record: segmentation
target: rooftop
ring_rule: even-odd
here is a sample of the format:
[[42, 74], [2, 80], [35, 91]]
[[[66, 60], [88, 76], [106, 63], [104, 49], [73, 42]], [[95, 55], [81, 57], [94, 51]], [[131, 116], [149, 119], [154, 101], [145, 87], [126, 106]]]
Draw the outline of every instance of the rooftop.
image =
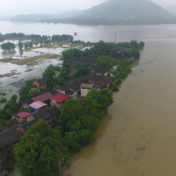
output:
[[5, 146], [10, 144], [14, 142], [19, 140], [21, 136], [20, 135], [17, 131], [16, 128], [12, 128], [14, 129], [11, 129], [2, 133], [0, 133], [0, 148], [5, 147]]
[[[38, 111], [37, 111], [31, 115], [35, 118], [35, 120], [43, 119], [44, 120], [50, 117], [51, 117], [50, 113], [48, 112], [46, 108]], [[32, 122], [32, 121], [31, 120], [31, 122]]]
[[40, 101], [36, 101], [38, 102], [35, 102], [29, 105], [31, 108], [36, 109], [36, 110], [41, 108], [42, 107], [46, 106], [48, 105]]
[[43, 102], [48, 100], [53, 96], [50, 92], [46, 92], [48, 93], [45, 93], [36, 97], [32, 98], [34, 102], [40, 101]]
[[16, 116], [25, 118], [26, 117], [32, 113], [24, 112], [20, 112], [22, 113], [16, 114]]
[[61, 103], [70, 98], [70, 96], [65, 94], [60, 93], [56, 95], [51, 98], [51, 99], [56, 101], [60, 103]]
[[93, 88], [93, 84], [89, 84], [83, 83], [83, 85], [82, 83], [80, 87], [83, 88], [92, 89]]
[[30, 104], [34, 102], [32, 98], [28, 98], [30, 99], [26, 99], [25, 102], [26, 103], [29, 105]]
[[37, 81], [39, 85], [42, 86], [42, 85], [47, 83], [47, 81], [43, 78], [36, 80], [36, 83]]

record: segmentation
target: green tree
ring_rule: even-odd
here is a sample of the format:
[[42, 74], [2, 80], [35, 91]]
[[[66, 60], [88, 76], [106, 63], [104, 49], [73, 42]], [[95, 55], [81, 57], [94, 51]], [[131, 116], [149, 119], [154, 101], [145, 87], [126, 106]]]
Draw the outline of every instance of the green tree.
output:
[[32, 97], [34, 97], [40, 94], [41, 93], [40, 90], [41, 89], [33, 88], [31, 90], [30, 88], [29, 95]]
[[28, 45], [29, 48], [32, 48], [33, 45], [32, 42], [29, 42]]
[[15, 48], [15, 44], [10, 42], [5, 43], [1, 44], [1, 49], [4, 50], [14, 50]]
[[15, 157], [17, 162], [17, 166], [23, 176], [56, 176], [61, 170], [58, 163], [60, 162], [61, 167], [63, 167], [63, 169], [68, 169], [70, 166], [68, 162], [71, 156], [67, 149], [68, 148], [63, 147], [61, 135], [59, 131], [51, 128], [45, 121], [40, 120], [27, 131], [26, 135], [21, 138], [20, 142], [16, 144], [14, 151], [15, 151]]
[[18, 43], [19, 50], [20, 48], [20, 51], [23, 47], [23, 44], [20, 40]]
[[89, 96], [93, 98], [95, 100], [101, 105], [100, 110], [104, 112], [107, 112], [108, 105], [109, 106], [113, 103], [113, 99], [112, 95], [108, 89], [103, 89], [99, 91], [95, 90], [91, 90], [88, 94], [87, 96]]
[[28, 49], [28, 45], [29, 44], [25, 43], [25, 49]]
[[12, 99], [15, 103], [17, 100], [17, 95], [14, 94], [11, 98], [11, 101]]
[[114, 59], [109, 56], [105, 56], [101, 55], [103, 56], [99, 56], [96, 60], [97, 65], [101, 67], [113, 68], [112, 67], [114, 64], [115, 66], [115, 62]]
[[7, 100], [5, 97], [1, 97], [0, 99], [0, 103], [4, 103], [8, 101]]
[[[89, 96], [90, 97], [86, 97], [83, 99], [79, 98], [75, 100], [69, 99], [71, 100], [67, 100], [62, 106], [62, 109], [61, 114], [59, 119], [61, 127], [62, 132], [64, 137], [64, 142], [69, 149], [69, 150], [73, 152], [77, 152], [80, 150], [80, 146], [84, 146], [93, 141], [94, 141], [93, 131], [94, 133], [98, 127], [98, 121], [102, 119], [103, 115], [103, 113], [99, 110], [100, 106], [97, 102], [96, 100]], [[76, 140], [71, 140], [71, 136], [75, 139]], [[73, 132], [70, 134], [68, 133]]]

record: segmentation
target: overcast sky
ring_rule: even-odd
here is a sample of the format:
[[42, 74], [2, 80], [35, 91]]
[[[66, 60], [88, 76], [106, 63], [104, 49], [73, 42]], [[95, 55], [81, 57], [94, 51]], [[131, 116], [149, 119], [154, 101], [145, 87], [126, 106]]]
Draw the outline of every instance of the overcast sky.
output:
[[[16, 15], [23, 14], [58, 14], [64, 11], [75, 10], [86, 9], [105, 1], [106, 0], [0, 0], [0, 16]], [[152, 1], [165, 7], [176, 3], [176, 1], [174, 0], [152, 0]]]

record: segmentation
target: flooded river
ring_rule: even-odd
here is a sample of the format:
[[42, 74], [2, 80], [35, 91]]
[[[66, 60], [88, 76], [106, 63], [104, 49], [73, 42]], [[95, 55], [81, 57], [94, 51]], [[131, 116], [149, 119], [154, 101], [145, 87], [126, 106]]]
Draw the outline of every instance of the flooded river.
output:
[[[141, 53], [141, 58], [139, 64], [133, 68], [132, 72], [129, 76], [123, 83], [119, 92], [114, 94], [114, 104], [109, 107], [109, 112], [100, 124], [99, 128], [95, 134], [97, 141], [85, 147], [70, 160], [72, 168], [63, 172], [62, 176], [176, 176], [176, 171], [175, 162], [176, 158], [176, 154], [175, 150], [176, 146], [176, 107], [175, 109], [176, 96], [175, 92], [176, 88], [176, 82], [175, 78], [176, 72], [176, 25], [141, 26], [93, 27], [82, 27], [73, 25], [67, 29], [68, 25], [56, 25], [56, 29], [60, 27], [60, 33], [66, 31], [69, 33], [78, 32], [78, 38], [84, 40], [97, 41], [99, 40], [114, 41], [113, 34], [117, 31], [118, 41], [128, 41], [132, 39], [144, 40], [146, 44], [145, 48]], [[41, 27], [41, 33], [47, 32], [53, 24], [47, 25], [43, 24], [47, 29]], [[33, 33], [27, 29], [32, 29], [32, 25], [43, 25], [41, 24], [29, 24], [24, 32]], [[18, 27], [13, 30], [20, 33]], [[52, 33], [56, 33], [55, 27]], [[40, 34], [37, 30], [35, 33]], [[21, 29], [25, 27], [23, 25]]]

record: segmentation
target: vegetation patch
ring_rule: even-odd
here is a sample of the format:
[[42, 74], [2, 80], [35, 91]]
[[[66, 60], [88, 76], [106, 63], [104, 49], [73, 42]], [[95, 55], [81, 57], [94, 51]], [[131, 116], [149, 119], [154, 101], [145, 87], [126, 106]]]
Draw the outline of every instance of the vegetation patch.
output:
[[6, 94], [7, 93], [1, 92], [0, 91], [0, 95], [5, 96]]
[[25, 59], [21, 59], [13, 62], [15, 64], [20, 65], [24, 65], [31, 62], [46, 58], [53, 56], [56, 56], [52, 54], [43, 54], [45, 55], [41, 55], [29, 58]]
[[4, 103], [8, 101], [7, 100], [5, 97], [1, 97], [0, 99], [0, 103]]

